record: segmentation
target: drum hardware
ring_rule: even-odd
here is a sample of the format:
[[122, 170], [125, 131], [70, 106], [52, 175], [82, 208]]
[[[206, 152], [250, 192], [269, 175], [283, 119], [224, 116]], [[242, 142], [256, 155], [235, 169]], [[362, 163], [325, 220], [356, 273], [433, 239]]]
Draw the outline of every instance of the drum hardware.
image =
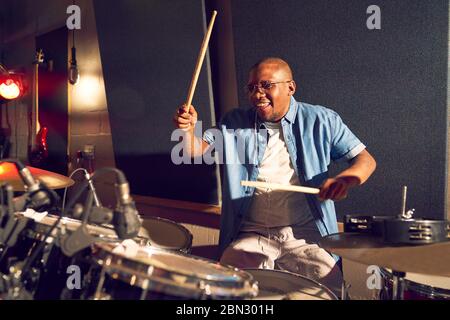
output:
[[2, 203], [5, 199], [3, 197], [3, 190], [6, 194], [6, 205], [0, 204], [0, 208], [5, 209], [1, 211], [0, 228], [0, 272], [8, 272], [6, 264], [4, 260], [8, 252], [8, 250], [16, 245], [18, 237], [27, 225], [28, 220], [24, 218], [17, 218], [14, 214], [13, 195], [13, 191], [12, 186], [8, 183], [2, 185], [1, 189], [2, 193]]
[[[106, 273], [106, 269], [102, 267], [101, 269], [100, 276], [95, 292], [93, 299], [96, 300], [111, 300], [112, 298], [111, 296], [106, 294], [102, 291], [105, 281]], [[111, 257], [108, 257], [105, 262], [102, 261], [104, 260], [98, 260], [99, 265], [103, 264], [104, 262], [106, 266], [109, 266], [111, 263]]]
[[341, 295], [341, 300], [350, 300], [349, 289], [351, 288], [351, 284], [347, 284], [345, 280], [342, 280]]
[[[98, 196], [91, 176], [87, 170], [83, 168], [76, 168], [69, 176], [70, 180], [76, 173], [81, 172], [83, 172], [85, 180], [88, 182], [88, 186], [90, 190], [93, 194], [95, 206], [98, 207], [102, 207], [102, 205]], [[64, 192], [62, 204], [62, 211], [64, 211], [65, 207], [67, 192], [69, 186], [64, 187]], [[76, 218], [80, 218], [75, 216], [74, 216]]]
[[402, 189], [402, 199], [401, 212], [399, 216], [400, 218], [409, 219], [406, 214], [406, 210], [407, 192], [407, 186], [403, 186]]
[[415, 209], [406, 210], [407, 186], [403, 186], [402, 193], [402, 206], [401, 213], [397, 216], [369, 216], [347, 215], [344, 218], [344, 231], [361, 233], [379, 237], [386, 243], [393, 244], [430, 244], [450, 240], [449, 233], [450, 226], [449, 221], [443, 220], [413, 219]]
[[[17, 240], [17, 235], [22, 231], [25, 226], [24, 220], [18, 220], [14, 219], [13, 190], [12, 186], [8, 183], [2, 183], [0, 190], [1, 192], [2, 200], [0, 203], [0, 244], [3, 246], [2, 251], [6, 251], [9, 246], [14, 246]], [[6, 194], [6, 199], [4, 198], [3, 194]], [[0, 263], [2, 258], [0, 257]]]
[[405, 272], [393, 271], [393, 291], [392, 300], [403, 300], [404, 296], [404, 279], [406, 275], [406, 273]]
[[9, 275], [0, 274], [0, 300], [32, 300], [33, 298], [32, 294], [24, 288], [23, 284], [20, 279], [20, 274], [13, 273]]
[[402, 207], [401, 212], [399, 216], [399, 218], [404, 219], [412, 219], [415, 209], [411, 209], [407, 211], [406, 210], [407, 192], [407, 186], [403, 186], [402, 191]]
[[[409, 219], [400, 218], [392, 216], [364, 216], [346, 215], [344, 218], [344, 232], [352, 233], [352, 232], [370, 235], [378, 237], [388, 244], [429, 244], [446, 241], [450, 240], [449, 233], [449, 221], [443, 220]], [[409, 216], [414, 211], [410, 210]]]

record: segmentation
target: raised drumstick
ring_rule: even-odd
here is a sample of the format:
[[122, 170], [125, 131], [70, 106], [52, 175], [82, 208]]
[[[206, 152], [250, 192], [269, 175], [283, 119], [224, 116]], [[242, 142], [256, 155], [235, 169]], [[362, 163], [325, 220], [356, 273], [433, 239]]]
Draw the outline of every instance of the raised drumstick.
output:
[[298, 186], [286, 185], [274, 183], [270, 183], [258, 181], [248, 181], [242, 180], [241, 183], [242, 186], [256, 187], [263, 188], [267, 188], [277, 190], [281, 190], [288, 191], [305, 193], [312, 194], [318, 194], [321, 190], [317, 188], [306, 187], [302, 186]]
[[193, 75], [188, 93], [186, 103], [187, 108], [191, 105], [194, 93], [203, 62], [206, 52], [211, 34], [216, 15], [218, 11], [214, 10], [206, 33], [203, 40], [197, 61], [197, 62]]

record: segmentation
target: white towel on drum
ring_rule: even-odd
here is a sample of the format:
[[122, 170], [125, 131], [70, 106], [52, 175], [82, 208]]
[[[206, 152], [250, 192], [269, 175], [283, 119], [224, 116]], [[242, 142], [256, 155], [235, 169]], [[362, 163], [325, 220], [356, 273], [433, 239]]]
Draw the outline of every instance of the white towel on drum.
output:
[[116, 254], [120, 254], [125, 256], [132, 257], [136, 256], [140, 247], [138, 243], [137, 243], [132, 239], [127, 239], [123, 241], [112, 250], [112, 252]]
[[26, 211], [22, 212], [21, 213], [26, 217], [32, 219], [37, 222], [40, 222], [44, 217], [48, 215], [48, 213], [47, 211], [43, 212], [38, 212], [33, 209], [27, 208]]

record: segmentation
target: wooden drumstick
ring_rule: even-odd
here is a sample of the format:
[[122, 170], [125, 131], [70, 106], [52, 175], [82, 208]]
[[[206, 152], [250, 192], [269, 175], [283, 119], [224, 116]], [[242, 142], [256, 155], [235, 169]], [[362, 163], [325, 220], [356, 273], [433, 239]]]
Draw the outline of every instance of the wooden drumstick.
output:
[[[197, 62], [191, 82], [190, 87], [188, 92], [188, 96], [186, 102], [186, 106], [188, 107], [191, 105], [194, 93], [203, 62], [206, 52], [208, 45], [209, 40], [211, 35], [213, 26], [217, 12], [218, 11], [214, 10], [211, 19], [206, 33], [203, 40], [197, 61]], [[189, 108], [188, 111], [186, 112], [189, 112]]]
[[312, 194], [319, 194], [320, 190], [321, 189], [308, 187], [300, 186], [286, 185], [274, 183], [270, 183], [258, 181], [246, 181], [242, 180], [241, 183], [242, 186], [256, 187], [263, 188], [267, 188], [277, 190], [281, 190], [288, 191], [305, 193]]

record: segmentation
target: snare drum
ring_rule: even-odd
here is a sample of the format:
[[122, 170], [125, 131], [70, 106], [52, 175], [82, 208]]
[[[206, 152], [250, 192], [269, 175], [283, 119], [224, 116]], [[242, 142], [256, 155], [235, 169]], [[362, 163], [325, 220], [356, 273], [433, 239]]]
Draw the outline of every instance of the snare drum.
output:
[[[450, 277], [433, 276], [414, 273], [406, 273], [404, 280], [404, 300], [450, 300]], [[392, 300], [393, 279], [391, 270], [387, 269], [381, 269], [381, 274], [384, 281], [384, 286], [380, 293], [380, 300]]]
[[164, 299], [243, 299], [257, 296], [257, 285], [250, 274], [238, 269], [224, 266], [214, 261], [158, 248], [141, 246], [131, 254], [114, 252], [118, 245], [111, 243], [96, 243], [93, 247], [93, 258], [98, 266], [91, 269], [91, 279], [97, 278], [93, 295], [89, 298], [98, 299], [139, 299], [143, 300]]
[[180, 251], [184, 253], [190, 253], [193, 237], [189, 230], [183, 226], [173, 221], [158, 217], [144, 218], [143, 226], [148, 232], [150, 240], [150, 245], [162, 249]]
[[300, 275], [285, 271], [262, 269], [243, 269], [253, 275], [254, 279], [258, 282], [259, 293], [255, 300], [338, 300], [337, 296], [329, 289], [318, 282]]

